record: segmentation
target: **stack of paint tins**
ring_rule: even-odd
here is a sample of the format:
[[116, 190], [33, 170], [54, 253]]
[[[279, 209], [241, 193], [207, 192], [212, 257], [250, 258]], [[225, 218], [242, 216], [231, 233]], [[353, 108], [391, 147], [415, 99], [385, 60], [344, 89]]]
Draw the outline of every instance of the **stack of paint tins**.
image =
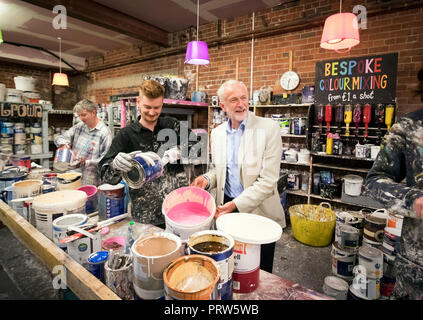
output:
[[31, 154], [37, 154], [42, 153], [42, 131], [40, 123], [36, 122], [30, 127], [32, 139], [30, 140], [32, 141], [31, 146]]
[[8, 154], [12, 154], [13, 153], [13, 149], [14, 123], [12, 122], [5, 122], [1, 121], [0, 124], [0, 153]]
[[32, 135], [31, 132], [31, 126], [29, 122], [26, 122], [25, 124], [26, 142], [26, 154], [31, 154]]
[[14, 137], [13, 146], [14, 154], [18, 155], [22, 155], [26, 153], [26, 141], [25, 124], [23, 123], [15, 123], [14, 126]]
[[336, 276], [348, 282], [351, 282], [354, 276], [354, 268], [357, 262], [357, 254], [361, 239], [363, 218], [357, 213], [341, 211], [336, 213], [335, 240], [332, 245], [332, 273]]
[[400, 242], [402, 229], [403, 217], [395, 213], [391, 212], [388, 218], [387, 225], [384, 230], [384, 235], [382, 248], [383, 256], [383, 276], [381, 280], [380, 286], [380, 290], [381, 298], [388, 299], [392, 293], [396, 280], [396, 272], [394, 268], [394, 263]]

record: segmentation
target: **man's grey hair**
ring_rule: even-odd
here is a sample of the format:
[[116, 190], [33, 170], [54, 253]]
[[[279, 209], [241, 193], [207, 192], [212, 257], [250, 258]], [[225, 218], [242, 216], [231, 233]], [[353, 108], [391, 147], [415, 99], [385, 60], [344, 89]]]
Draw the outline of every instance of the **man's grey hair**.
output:
[[83, 99], [76, 104], [73, 109], [73, 112], [76, 113], [83, 111], [83, 110], [91, 112], [95, 110], [97, 110], [96, 104], [95, 104], [91, 101], [87, 99]]
[[248, 93], [248, 90], [245, 84], [241, 81], [231, 79], [233, 80], [228, 80], [223, 83], [218, 90], [217, 93], [219, 100], [219, 102], [223, 103], [226, 97], [226, 89], [231, 86], [235, 84], [239, 84], [243, 86], [246, 90]]

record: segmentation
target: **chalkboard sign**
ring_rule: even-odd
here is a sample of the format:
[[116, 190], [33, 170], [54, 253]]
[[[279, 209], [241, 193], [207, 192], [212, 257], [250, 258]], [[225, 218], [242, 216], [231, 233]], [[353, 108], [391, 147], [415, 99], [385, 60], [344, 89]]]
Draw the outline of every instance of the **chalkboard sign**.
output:
[[0, 117], [19, 117], [38, 118], [42, 118], [42, 113], [43, 109], [42, 105], [38, 104], [28, 104], [16, 103], [2, 102], [0, 105]]
[[363, 104], [367, 103], [382, 104], [390, 104], [396, 102], [396, 87], [397, 75], [398, 53], [386, 54], [352, 58], [345, 58], [337, 60], [330, 60], [316, 63], [315, 94], [315, 104], [330, 104], [335, 105], [339, 103], [344, 104]]

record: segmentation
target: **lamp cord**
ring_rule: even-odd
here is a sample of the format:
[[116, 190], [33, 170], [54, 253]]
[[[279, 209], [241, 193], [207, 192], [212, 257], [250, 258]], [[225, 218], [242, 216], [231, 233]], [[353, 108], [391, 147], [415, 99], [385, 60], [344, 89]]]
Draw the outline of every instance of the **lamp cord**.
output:
[[199, 30], [198, 32], [199, 24], [199, 0], [197, 0], [197, 30], [196, 39], [198, 42], [198, 34]]
[[59, 57], [60, 55], [59, 65], [60, 73], [62, 73], [61, 70], [61, 37], [57, 38], [59, 39]]
[[340, 0], [340, 14], [342, 11], [342, 0]]

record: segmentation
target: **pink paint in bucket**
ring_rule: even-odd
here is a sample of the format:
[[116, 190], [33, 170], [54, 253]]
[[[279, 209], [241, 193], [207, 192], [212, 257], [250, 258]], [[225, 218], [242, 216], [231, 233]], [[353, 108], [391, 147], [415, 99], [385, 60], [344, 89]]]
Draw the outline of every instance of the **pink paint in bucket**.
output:
[[282, 233], [282, 229], [280, 225], [274, 221], [268, 218], [254, 214], [244, 213], [232, 213], [220, 216], [216, 221], [216, 225], [217, 229], [230, 235], [235, 239], [234, 254], [233, 287], [233, 293], [246, 293], [254, 291], [259, 286], [260, 256], [261, 244], [273, 243], [280, 239]]
[[86, 185], [78, 188], [77, 189], [77, 190], [84, 191], [87, 195], [86, 210], [86, 214], [88, 214], [92, 213], [97, 210], [98, 200], [97, 193], [97, 189], [98, 188], [93, 185]]
[[207, 230], [211, 229], [212, 223], [216, 208], [215, 200], [211, 194], [201, 188], [193, 187], [182, 187], [173, 191], [166, 196], [162, 206], [162, 212], [165, 216], [166, 230], [180, 237], [183, 241], [187, 241], [190, 235], [198, 231]]

